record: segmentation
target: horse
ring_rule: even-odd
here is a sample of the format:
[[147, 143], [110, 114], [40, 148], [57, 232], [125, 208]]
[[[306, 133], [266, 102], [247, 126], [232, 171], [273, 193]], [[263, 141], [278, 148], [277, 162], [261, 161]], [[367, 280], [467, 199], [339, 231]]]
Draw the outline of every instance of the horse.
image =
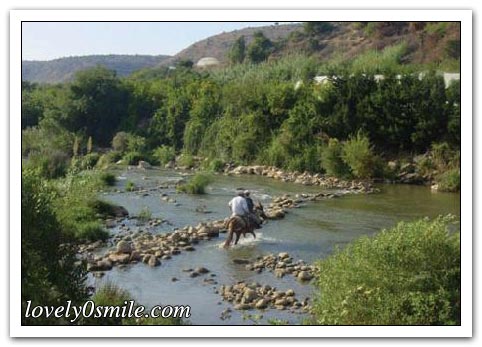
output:
[[[255, 227], [252, 221], [248, 221], [247, 219], [240, 216], [233, 216], [228, 219], [225, 224], [226, 229], [228, 229], [228, 236], [224, 244], [224, 248], [228, 248], [231, 244], [233, 239], [233, 235], [236, 234], [236, 238], [234, 242], [235, 246], [240, 239], [241, 233], [245, 238], [247, 233], [252, 234], [255, 239], [256, 237], [254, 230]], [[254, 213], [258, 218], [262, 218], [261, 221], [267, 218], [264, 212], [263, 205], [258, 201], [254, 207]]]

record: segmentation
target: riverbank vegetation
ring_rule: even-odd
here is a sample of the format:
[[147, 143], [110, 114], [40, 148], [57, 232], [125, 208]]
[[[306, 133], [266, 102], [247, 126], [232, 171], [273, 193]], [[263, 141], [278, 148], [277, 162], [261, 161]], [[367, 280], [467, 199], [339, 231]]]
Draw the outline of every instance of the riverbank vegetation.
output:
[[313, 308], [317, 324], [340, 325], [460, 325], [461, 284], [460, 279], [460, 232], [449, 230], [453, 219], [448, 216], [431, 220], [425, 219], [413, 222], [402, 222], [392, 229], [383, 231], [372, 237], [362, 237], [318, 264], [319, 274], [317, 280], [318, 295]]
[[[324, 62], [301, 54], [282, 57], [274, 61], [246, 62], [212, 70], [199, 70], [181, 65], [171, 70], [150, 70], [125, 78], [119, 78], [112, 72], [101, 67], [79, 72], [73, 82], [60, 85], [34, 85], [24, 82], [24, 94], [35, 93], [35, 107], [25, 105], [24, 117], [30, 121], [24, 124], [22, 152], [29, 166], [40, 167], [45, 178], [63, 177], [72, 166], [80, 170], [95, 167], [104, 168], [120, 160], [122, 164], [137, 165], [140, 160], [160, 165], [171, 165], [177, 158], [179, 167], [191, 168], [198, 156], [228, 163], [273, 165], [287, 170], [329, 174], [341, 177], [394, 179], [399, 181], [435, 183], [441, 180], [456, 179], [457, 175], [444, 175], [444, 171], [460, 169], [460, 83], [454, 80], [447, 88], [442, 76], [430, 66], [415, 66], [403, 64], [401, 58], [408, 47], [402, 43], [377, 52], [370, 51], [351, 60], [335, 58]], [[429, 166], [421, 166], [413, 159], [421, 155], [428, 157], [435, 155], [433, 147], [446, 146], [452, 155], [449, 159], [451, 166], [438, 167], [428, 172]], [[313, 76], [324, 75], [322, 81], [314, 82]], [[458, 184], [451, 184], [449, 190], [457, 189]], [[405, 170], [407, 164], [412, 166], [410, 173]], [[24, 102], [32, 102], [32, 97], [26, 97]]]

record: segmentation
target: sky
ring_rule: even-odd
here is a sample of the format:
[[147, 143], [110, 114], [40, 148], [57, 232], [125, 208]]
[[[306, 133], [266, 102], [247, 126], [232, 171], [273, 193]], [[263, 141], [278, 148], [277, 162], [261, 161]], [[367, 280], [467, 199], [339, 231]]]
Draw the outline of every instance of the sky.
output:
[[227, 32], [242, 28], [270, 25], [274, 22], [22, 22], [22, 60], [50, 60], [62, 57], [98, 54], [124, 54], [173, 55], [195, 42], [223, 32]]

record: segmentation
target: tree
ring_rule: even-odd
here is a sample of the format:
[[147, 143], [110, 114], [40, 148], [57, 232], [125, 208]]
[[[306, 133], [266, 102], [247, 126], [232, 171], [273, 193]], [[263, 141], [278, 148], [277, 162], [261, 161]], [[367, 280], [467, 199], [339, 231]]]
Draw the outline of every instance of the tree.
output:
[[240, 36], [233, 44], [230, 49], [228, 53], [228, 57], [231, 64], [238, 64], [243, 63], [246, 53], [246, 45], [245, 38], [244, 36]]
[[318, 34], [328, 33], [332, 31], [333, 31], [334, 27], [331, 23], [327, 22], [307, 22], [303, 23], [304, 32], [309, 36], [314, 36]]
[[176, 63], [176, 66], [182, 68], [190, 69], [192, 68], [194, 64], [192, 60], [186, 59], [182, 59]]
[[115, 71], [109, 70], [101, 67], [91, 69], [78, 72], [70, 87], [69, 101], [67, 107], [67, 117], [62, 121], [69, 131], [83, 131], [88, 135], [94, 137], [101, 147], [109, 144], [125, 113], [128, 105], [128, 96], [126, 91], [116, 76]]
[[248, 47], [247, 53], [247, 57], [251, 62], [255, 63], [259, 63], [266, 60], [271, 53], [273, 49], [273, 43], [267, 38], [264, 35], [261, 31], [256, 31], [253, 36], [253, 40]]

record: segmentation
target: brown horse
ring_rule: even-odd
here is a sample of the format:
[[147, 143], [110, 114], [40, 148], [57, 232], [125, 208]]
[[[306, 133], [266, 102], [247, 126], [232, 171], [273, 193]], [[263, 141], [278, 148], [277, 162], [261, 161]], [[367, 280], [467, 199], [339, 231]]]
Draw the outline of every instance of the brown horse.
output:
[[[234, 242], [235, 246], [240, 239], [241, 233], [245, 238], [247, 233], [252, 234], [255, 239], [256, 237], [254, 232], [255, 226], [252, 221], [249, 221], [247, 217], [234, 216], [229, 218], [225, 224], [225, 226], [228, 230], [228, 236], [224, 244], [224, 248], [228, 248], [231, 244], [233, 239], [233, 235], [236, 234], [236, 238]], [[264, 210], [262, 204], [258, 201], [254, 207], [254, 212], [258, 218], [266, 219], [266, 215], [264, 214]]]

